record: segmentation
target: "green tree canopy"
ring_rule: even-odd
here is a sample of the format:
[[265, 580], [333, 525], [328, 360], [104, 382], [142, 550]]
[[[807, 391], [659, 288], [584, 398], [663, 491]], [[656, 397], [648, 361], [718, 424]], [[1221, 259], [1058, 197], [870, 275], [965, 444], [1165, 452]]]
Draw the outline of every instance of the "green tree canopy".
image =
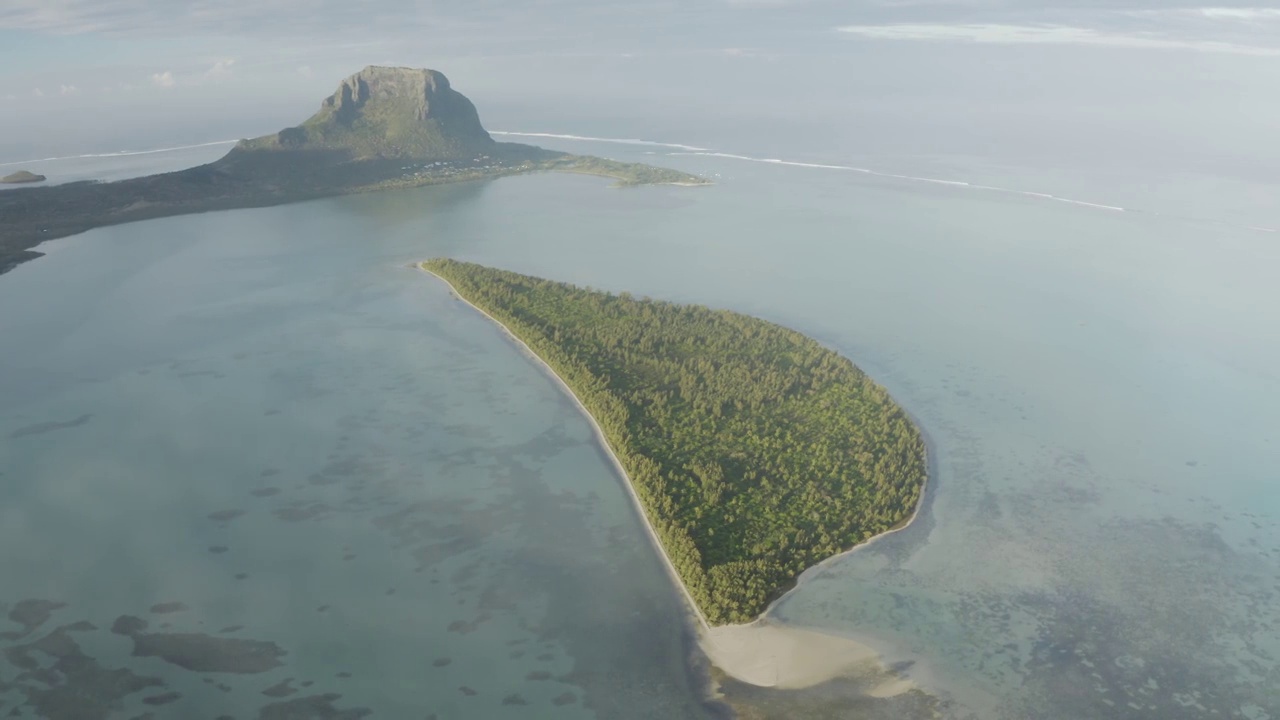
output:
[[752, 620], [806, 568], [909, 519], [926, 479], [926, 455], [920, 432], [886, 392], [849, 361], [796, 331], [738, 313], [611, 294], [467, 263], [438, 258], [422, 265], [450, 282], [464, 298], [493, 315], [555, 370], [598, 422], [627, 473], [674, 567], [710, 623]]

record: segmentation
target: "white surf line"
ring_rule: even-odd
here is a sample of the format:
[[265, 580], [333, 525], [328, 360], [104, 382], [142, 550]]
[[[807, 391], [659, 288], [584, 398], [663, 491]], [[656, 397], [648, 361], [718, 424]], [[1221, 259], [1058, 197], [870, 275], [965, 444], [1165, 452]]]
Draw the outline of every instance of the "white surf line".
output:
[[851, 171], [873, 176], [915, 182], [926, 183], [1020, 195], [1115, 212], [1133, 212], [1127, 208], [1062, 197], [1051, 194], [970, 183], [971, 182], [882, 172], [855, 166], [809, 163], [771, 158], [763, 158], [719, 152], [703, 151], [675, 152], [668, 155], [717, 157], [769, 164], [811, 168]]
[[639, 139], [617, 138], [608, 138], [539, 132], [502, 131], [490, 130], [491, 135], [544, 138], [588, 142], [597, 142], [670, 148], [697, 152], [709, 150], [700, 147], [676, 143], [669, 143]]
[[[686, 144], [627, 138], [612, 138], [541, 132], [505, 131], [489, 131], [491, 135], [555, 139], [584, 142], [593, 142], [668, 148], [675, 150], [667, 155], [713, 157], [785, 166], [857, 172], [867, 175], [911, 182], [925, 183], [1016, 195], [1103, 211], [1128, 213], [1143, 212], [1135, 209], [1059, 196], [1047, 193], [994, 186], [963, 181], [883, 172], [856, 166], [793, 161], [776, 158], [765, 158], [722, 152]], [[1259, 232], [1280, 233], [1279, 229], [1257, 226], [1242, 226], [1226, 223], [1231, 226]]]
[[223, 140], [189, 145], [134, 151], [122, 151], [106, 153], [96, 153], [15, 161], [0, 162], [0, 167], [7, 166], [81, 159], [88, 159], [143, 155], [178, 151], [182, 150], [216, 146], [236, 143], [239, 140]]
[[869, 174], [879, 174], [869, 169], [851, 166], [798, 162], [772, 158], [759, 158], [728, 153], [709, 151], [694, 151], [690, 152], [680, 152], [668, 153], [668, 155], [679, 156], [695, 156], [716, 157], [771, 164], [789, 166], [839, 170], [854, 171]]
[[849, 171], [880, 177], [909, 181], [943, 185], [1014, 194], [1115, 212], [1131, 212], [1127, 208], [1056, 196], [1051, 194], [976, 184], [964, 181], [906, 175], [876, 171], [868, 168], [854, 166], [793, 161], [776, 158], [764, 158], [721, 152], [686, 144], [623, 138], [611, 138], [540, 132], [502, 131], [488, 131], [493, 135], [548, 138], [574, 141], [593, 142], [672, 148], [683, 152], [667, 153], [674, 156], [692, 156], [715, 157], [786, 166]]
[[1015, 195], [1115, 213], [1144, 214], [1197, 223], [1216, 223], [1230, 228], [1274, 234], [1280, 234], [1280, 228], [1240, 224], [1222, 220], [1181, 216], [1162, 212], [1147, 211], [1059, 196], [1048, 193], [994, 186], [963, 181], [882, 172], [857, 166], [801, 162], [770, 158], [765, 158], [713, 151], [683, 151], [666, 153], [671, 156], [693, 156], [721, 158], [776, 165], [856, 172], [872, 176], [906, 181], [941, 185]]

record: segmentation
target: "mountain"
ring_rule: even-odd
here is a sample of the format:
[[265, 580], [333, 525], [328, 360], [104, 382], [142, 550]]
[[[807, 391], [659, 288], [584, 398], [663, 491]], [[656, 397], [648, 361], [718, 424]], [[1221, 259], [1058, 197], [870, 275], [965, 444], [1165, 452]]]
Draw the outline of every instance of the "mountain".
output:
[[106, 183], [78, 182], [46, 187], [9, 189], [0, 194], [0, 274], [41, 254], [29, 249], [44, 241], [79, 233], [94, 227], [194, 212], [272, 205], [357, 192], [484, 179], [540, 171], [578, 172], [617, 178], [620, 184], [706, 184], [701, 178], [673, 170], [552, 151], [524, 144], [495, 142], [483, 128], [474, 104], [451, 86], [445, 75], [435, 70], [370, 66], [342, 81], [335, 92], [321, 103], [320, 110], [301, 124], [270, 135], [243, 140], [218, 161], [185, 170]]
[[427, 69], [370, 66], [344, 80], [333, 95], [324, 100], [319, 111], [299, 126], [287, 128], [275, 134], [241, 142], [236, 150], [273, 150], [338, 149], [352, 152], [352, 159], [389, 158], [436, 160], [472, 158], [492, 150], [496, 144], [482, 126], [475, 106], [462, 94], [454, 90], [443, 73]]

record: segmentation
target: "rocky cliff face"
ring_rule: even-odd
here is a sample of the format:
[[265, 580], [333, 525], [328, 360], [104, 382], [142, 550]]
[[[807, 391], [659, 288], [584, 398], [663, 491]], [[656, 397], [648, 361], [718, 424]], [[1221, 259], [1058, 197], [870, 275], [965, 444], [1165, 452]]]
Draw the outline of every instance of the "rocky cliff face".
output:
[[347, 151], [353, 159], [373, 158], [456, 159], [476, 157], [492, 147], [494, 142], [481, 125], [477, 111], [471, 101], [453, 89], [443, 73], [427, 69], [370, 66], [342, 81], [335, 93], [323, 101], [319, 112], [297, 127], [287, 128], [274, 135], [243, 142], [238, 150], [284, 149], [318, 149]]
[[358, 116], [365, 105], [370, 102], [391, 101], [402, 97], [410, 101], [414, 117], [421, 122], [433, 116], [449, 115], [474, 109], [466, 98], [452, 89], [447, 78], [440, 72], [428, 69], [370, 66], [343, 81], [336, 92], [322, 103], [322, 111], [331, 109], [335, 117], [349, 121]]

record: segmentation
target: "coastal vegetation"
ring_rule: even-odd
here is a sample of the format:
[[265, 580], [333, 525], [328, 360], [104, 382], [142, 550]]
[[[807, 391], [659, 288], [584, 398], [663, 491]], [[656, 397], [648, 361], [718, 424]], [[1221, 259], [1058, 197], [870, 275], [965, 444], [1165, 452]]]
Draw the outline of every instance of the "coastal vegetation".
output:
[[607, 293], [448, 259], [434, 259], [421, 266], [447, 281], [461, 297], [490, 314], [550, 366], [592, 415], [625, 470], [647, 518], [677, 574], [707, 621], [715, 625], [754, 619], [809, 566], [908, 521], [922, 493], [927, 471], [924, 443], [918, 429], [887, 393], [847, 360], [804, 335], [769, 322], [736, 313]]
[[558, 157], [545, 159], [542, 169], [549, 171], [579, 173], [614, 178], [619, 186], [628, 186], [652, 184], [700, 185], [709, 184], [707, 180], [681, 171], [638, 163], [630, 163], [592, 156], [583, 156], [563, 154]]

